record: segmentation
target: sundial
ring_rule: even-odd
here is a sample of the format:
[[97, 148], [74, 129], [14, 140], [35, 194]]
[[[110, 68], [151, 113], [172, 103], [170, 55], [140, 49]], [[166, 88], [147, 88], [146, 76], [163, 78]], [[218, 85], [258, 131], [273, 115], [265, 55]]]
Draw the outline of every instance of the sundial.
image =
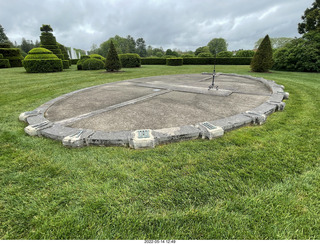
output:
[[149, 148], [161, 144], [199, 138], [211, 139], [221, 136], [227, 131], [249, 124], [263, 124], [270, 113], [284, 109], [285, 104], [282, 99], [288, 98], [288, 93], [284, 92], [284, 87], [265, 79], [233, 74], [214, 73], [214, 86], [220, 89], [208, 89], [208, 84], [211, 80], [210, 76], [199, 74], [193, 74], [158, 76], [141, 78], [121, 81], [85, 88], [58, 97], [33, 110], [21, 114], [19, 119], [28, 123], [25, 132], [32, 136], [42, 136], [61, 141], [65, 146], [76, 147], [93, 145], [116, 146], [129, 146], [133, 148]]

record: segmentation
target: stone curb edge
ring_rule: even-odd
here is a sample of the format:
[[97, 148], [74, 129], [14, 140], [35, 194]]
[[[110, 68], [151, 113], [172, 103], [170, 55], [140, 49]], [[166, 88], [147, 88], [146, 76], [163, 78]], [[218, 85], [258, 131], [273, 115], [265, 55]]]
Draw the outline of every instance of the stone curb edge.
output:
[[133, 131], [126, 131], [110, 132], [96, 131], [85, 129], [74, 128], [63, 126], [48, 120], [44, 117], [45, 111], [53, 104], [57, 101], [84, 90], [94, 88], [92, 87], [84, 88], [58, 97], [44, 104], [32, 111], [25, 112], [20, 114], [19, 120], [29, 124], [24, 130], [29, 136], [44, 136], [56, 140], [60, 140], [64, 146], [71, 147], [80, 147], [92, 145], [107, 146], [124, 146], [136, 149], [147, 148], [153, 148], [157, 145], [200, 138], [209, 140], [223, 136], [224, 132], [232, 130], [249, 124], [258, 125], [265, 123], [267, 116], [277, 111], [282, 111], [285, 107], [283, 100], [289, 98], [289, 93], [284, 92], [284, 86], [276, 84], [275, 81], [244, 75], [222, 73], [220, 75], [240, 77], [255, 80], [261, 82], [269, 88], [272, 93], [268, 101], [253, 109], [236, 115], [216, 120], [203, 122], [193, 125], [189, 125], [178, 127], [159, 129], [154, 130], [148, 129], [144, 129]]

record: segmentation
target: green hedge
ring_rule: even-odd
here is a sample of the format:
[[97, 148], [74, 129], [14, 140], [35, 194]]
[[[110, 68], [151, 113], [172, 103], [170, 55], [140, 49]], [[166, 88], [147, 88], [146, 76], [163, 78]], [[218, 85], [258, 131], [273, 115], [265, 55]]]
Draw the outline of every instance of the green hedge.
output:
[[12, 67], [22, 67], [22, 62], [23, 58], [22, 56], [19, 48], [0, 48], [0, 54], [2, 54], [4, 58], [9, 60], [11, 68]]
[[76, 65], [79, 60], [80, 59], [71, 59], [70, 62], [71, 60], [71, 65]]
[[78, 60], [77, 65], [77, 70], [82, 70], [83, 63], [84, 63], [86, 59], [90, 59], [90, 56], [86, 55], [82, 55], [80, 59]]
[[141, 64], [144, 65], [165, 65], [166, 63], [166, 59], [164, 58], [141, 58]]
[[8, 43], [0, 43], [0, 48], [10, 48], [10, 44]]
[[85, 60], [82, 65], [82, 70], [95, 70], [104, 69], [105, 65], [105, 64], [101, 59], [93, 58], [88, 58], [90, 59], [85, 59]]
[[166, 65], [171, 66], [182, 66], [183, 64], [183, 58], [167, 58], [166, 61]]
[[53, 72], [57, 72], [62, 71], [63, 67], [62, 61], [55, 55], [49, 50], [48, 50], [44, 48], [35, 48], [30, 51], [23, 61], [23, 65], [26, 70], [26, 72], [31, 73], [40, 73]]
[[[200, 58], [196, 57], [185, 57], [187, 58], [183, 58], [183, 64], [186, 65], [212, 65], [216, 62], [216, 64], [219, 65], [250, 65], [252, 57], [241, 57], [221, 58], [216, 58], [215, 62], [215, 57], [204, 57]], [[166, 63], [166, 59], [162, 58], [141, 58], [141, 64], [144, 65], [165, 65]]]
[[121, 62], [123, 68], [128, 68], [141, 67], [141, 59], [139, 55], [137, 54], [129, 53], [125, 53], [127, 54], [120, 54], [118, 55]]
[[238, 58], [234, 57], [228, 58], [214, 58], [209, 57], [207, 58], [184, 58], [183, 63], [186, 65], [213, 65], [214, 63], [218, 65], [250, 65], [251, 59], [253, 58]]
[[10, 63], [8, 59], [0, 59], [0, 68], [10, 68], [11, 67]]

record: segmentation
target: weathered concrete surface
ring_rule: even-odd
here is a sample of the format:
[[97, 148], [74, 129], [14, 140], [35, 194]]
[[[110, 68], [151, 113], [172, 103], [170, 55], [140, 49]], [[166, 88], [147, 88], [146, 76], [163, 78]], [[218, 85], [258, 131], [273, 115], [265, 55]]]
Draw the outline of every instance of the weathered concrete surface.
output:
[[[284, 92], [284, 87], [265, 79], [248, 76], [241, 76], [233, 74], [218, 74], [215, 78], [215, 85], [219, 89], [208, 90], [212, 77], [207, 75], [195, 74], [179, 75], [149, 77], [110, 83], [76, 91], [51, 100], [33, 111], [20, 114], [20, 120], [31, 124], [26, 129], [27, 133], [31, 135], [45, 136], [62, 141], [65, 146], [76, 147], [87, 145], [118, 145], [136, 148], [154, 147], [158, 144], [201, 137], [211, 139], [215, 137], [222, 136], [224, 132], [248, 124], [261, 124], [265, 122], [266, 116], [275, 111], [284, 109], [285, 104], [282, 100], [289, 97], [288, 93]], [[136, 130], [150, 129], [150, 138], [137, 138]], [[203, 122], [219, 129], [209, 129], [203, 126]]]

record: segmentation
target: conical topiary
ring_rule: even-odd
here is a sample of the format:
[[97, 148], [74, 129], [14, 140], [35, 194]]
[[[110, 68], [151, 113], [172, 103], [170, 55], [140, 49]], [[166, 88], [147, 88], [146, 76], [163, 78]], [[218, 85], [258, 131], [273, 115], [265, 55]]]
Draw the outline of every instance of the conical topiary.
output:
[[106, 61], [106, 69], [108, 72], [117, 71], [121, 69], [121, 63], [119, 58], [115, 47], [112, 41], [111, 41], [107, 56]]
[[250, 65], [253, 72], [268, 72], [269, 70], [272, 66], [273, 65], [272, 52], [271, 42], [269, 37], [267, 34], [265, 37], [258, 48], [258, 49], [253, 58]]
[[39, 29], [42, 31], [40, 38], [41, 43], [40, 47], [45, 48], [53, 52], [59, 59], [64, 60], [64, 57], [59, 47], [55, 37], [51, 32], [53, 31], [50, 25], [41, 25], [43, 26]]

